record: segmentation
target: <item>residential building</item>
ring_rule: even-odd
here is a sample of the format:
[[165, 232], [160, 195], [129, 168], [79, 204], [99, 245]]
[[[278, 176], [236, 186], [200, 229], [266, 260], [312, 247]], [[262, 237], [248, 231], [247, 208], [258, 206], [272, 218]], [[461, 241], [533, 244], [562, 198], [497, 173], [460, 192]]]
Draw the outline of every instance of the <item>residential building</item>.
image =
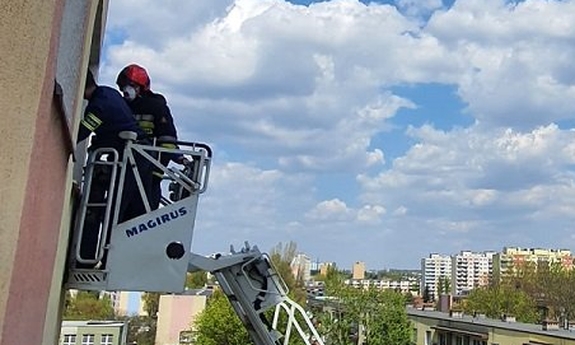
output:
[[300, 253], [295, 256], [290, 264], [291, 269], [294, 277], [299, 280], [306, 282], [311, 280], [311, 266], [312, 262], [310, 257], [303, 253]]
[[494, 279], [499, 280], [504, 275], [510, 272], [514, 269], [529, 264], [533, 265], [536, 268], [542, 265], [558, 264], [567, 269], [573, 268], [573, 264], [574, 258], [570, 250], [564, 249], [550, 249], [532, 248], [510, 247], [504, 247], [502, 252], [496, 254], [493, 258], [493, 269]]
[[372, 288], [383, 290], [384, 289], [389, 289], [403, 293], [418, 293], [417, 288], [414, 292], [413, 287], [418, 285], [417, 284], [416, 278], [399, 280], [381, 279], [382, 280], [358, 279], [349, 279], [344, 281], [345, 284], [357, 288], [361, 288], [365, 289]]
[[344, 281], [344, 284], [357, 288], [367, 289], [372, 285], [372, 281], [368, 279], [349, 279]]
[[46, 0], [38, 1], [2, 0], [0, 8], [0, 47], [1, 55], [0, 83], [3, 87], [0, 96], [0, 107], [3, 111], [0, 141], [0, 159], [3, 163], [0, 175], [2, 182], [2, 198], [5, 202], [0, 209], [0, 303], [0, 345], [24, 344], [28, 345], [57, 344], [60, 330], [59, 310], [63, 304], [62, 284], [69, 241], [74, 193], [72, 183], [74, 160], [81, 160], [81, 155], [73, 156], [80, 116], [82, 112], [86, 72], [89, 66], [96, 72], [98, 68], [107, 10], [108, 0], [77, 1], [73, 0]]
[[557, 324], [528, 324], [516, 322], [511, 318], [504, 320], [489, 319], [481, 316], [475, 317], [463, 315], [459, 313], [445, 313], [436, 311], [420, 310], [408, 307], [407, 314], [413, 325], [413, 343], [417, 345], [451, 345], [465, 344], [472, 345], [550, 345], [554, 344], [569, 345], [575, 345], [575, 333], [568, 330], [559, 329]]
[[469, 251], [461, 251], [460, 253], [452, 256], [451, 292], [455, 295], [463, 295], [475, 288], [489, 285], [493, 272], [493, 256], [497, 253], [490, 251], [477, 253]]
[[332, 262], [324, 262], [319, 264], [319, 274], [325, 277], [330, 267], [335, 267], [335, 264]]
[[365, 274], [366, 268], [365, 263], [361, 261], [358, 261], [353, 264], [352, 269], [352, 279], [355, 280], [361, 280], [365, 279]]
[[180, 294], [161, 295], [159, 301], [158, 318], [155, 345], [183, 345], [193, 343], [193, 332], [189, 332], [193, 329], [193, 323], [198, 314], [205, 309], [207, 298], [212, 294], [213, 290], [209, 289], [192, 289]]
[[421, 277], [420, 292], [423, 296], [426, 289], [426, 287], [429, 292], [431, 298], [435, 300], [440, 295], [439, 289], [440, 281], [451, 280], [452, 272], [452, 260], [450, 256], [446, 255], [441, 255], [436, 253], [432, 253], [426, 258], [421, 259]]
[[63, 321], [61, 327], [60, 334], [59, 345], [125, 345], [127, 340], [128, 326], [127, 322], [113, 321]]
[[142, 293], [133, 291], [106, 291], [102, 293], [110, 298], [113, 307], [116, 314], [122, 316], [137, 315], [142, 316], [147, 315], [144, 310], [144, 304], [142, 300]]

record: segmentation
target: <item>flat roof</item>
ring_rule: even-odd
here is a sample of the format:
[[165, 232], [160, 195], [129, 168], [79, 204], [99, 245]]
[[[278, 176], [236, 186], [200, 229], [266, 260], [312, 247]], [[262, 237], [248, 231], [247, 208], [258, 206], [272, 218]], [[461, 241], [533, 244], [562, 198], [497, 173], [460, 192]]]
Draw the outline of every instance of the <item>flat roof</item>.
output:
[[487, 340], [488, 338], [488, 333], [486, 332], [479, 332], [471, 331], [463, 329], [445, 326], [441, 326], [437, 325], [439, 326], [433, 326], [430, 328], [434, 329], [444, 331], [452, 332], [464, 335], [469, 335]]
[[543, 330], [541, 324], [533, 324], [517, 322], [510, 322], [482, 317], [474, 317], [470, 315], [457, 316], [453, 317], [447, 313], [436, 311], [426, 310], [422, 310], [411, 307], [407, 307], [407, 313], [409, 316], [413, 316], [436, 319], [438, 320], [450, 322], [451, 326], [441, 325], [441, 327], [451, 327], [455, 323], [478, 326], [490, 327], [522, 332], [547, 336], [551, 337], [575, 340], [575, 332], [563, 329], [555, 330]]
[[126, 322], [115, 320], [63, 320], [61, 326], [64, 327], [82, 327], [86, 326], [95, 327], [114, 327], [125, 326]]

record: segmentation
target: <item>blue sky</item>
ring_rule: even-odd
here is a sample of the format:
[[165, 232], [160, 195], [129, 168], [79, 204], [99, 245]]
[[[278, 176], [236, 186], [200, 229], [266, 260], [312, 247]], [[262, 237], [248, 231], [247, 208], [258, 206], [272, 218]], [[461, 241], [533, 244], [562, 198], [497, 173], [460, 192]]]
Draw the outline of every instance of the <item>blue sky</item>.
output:
[[112, 84], [118, 71], [131, 61], [144, 65], [152, 76], [152, 89], [167, 96], [182, 139], [208, 142], [215, 150], [210, 190], [201, 198], [193, 247], [197, 253], [225, 252], [230, 244], [239, 246], [246, 240], [266, 251], [281, 242], [296, 241], [299, 250], [320, 261], [335, 261], [339, 267], [350, 268], [354, 261], [365, 261], [368, 268], [418, 268], [420, 259], [432, 253], [453, 254], [463, 250], [499, 250], [507, 246], [575, 249], [575, 134], [573, 127], [575, 116], [575, 1], [433, 0], [405, 0], [370, 2], [351, 0], [315, 1], [246, 0], [142, 1], [115, 0], [110, 3], [101, 75], [102, 82]]

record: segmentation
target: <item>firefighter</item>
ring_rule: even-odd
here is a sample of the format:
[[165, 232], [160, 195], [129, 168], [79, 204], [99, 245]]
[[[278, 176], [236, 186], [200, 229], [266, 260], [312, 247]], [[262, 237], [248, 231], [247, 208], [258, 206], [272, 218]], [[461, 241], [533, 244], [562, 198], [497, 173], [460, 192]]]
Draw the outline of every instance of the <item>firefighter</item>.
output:
[[[85, 87], [84, 97], [88, 102], [81, 120], [77, 142], [81, 142], [89, 137], [91, 133], [95, 134], [88, 149], [89, 153], [99, 148], [115, 148], [121, 161], [124, 152], [125, 140], [119, 137], [120, 132], [127, 131], [135, 132], [141, 142], [147, 143], [146, 135], [139, 127], [133, 116], [131, 111], [118, 91], [111, 87], [98, 85], [95, 81], [93, 74], [88, 70]], [[145, 213], [145, 207], [139, 192], [132, 169], [127, 169], [118, 215], [118, 219], [120, 223]], [[81, 247], [82, 257], [89, 258], [94, 256], [100, 230], [100, 224], [103, 219], [103, 211], [90, 210], [90, 214], [86, 214], [86, 222], [84, 226], [84, 233]], [[97, 166], [94, 172], [90, 195], [89, 202], [104, 202], [108, 196], [106, 192], [111, 182], [108, 166]], [[146, 194], [150, 184], [150, 163], [140, 155], [134, 154]]]
[[[146, 69], [136, 64], [130, 64], [121, 70], [117, 78], [116, 82], [129, 106], [140, 127], [150, 139], [155, 140], [157, 146], [173, 149], [177, 148], [177, 133], [171, 113], [166, 100], [163, 95], [153, 92], [150, 88], [151, 81]], [[149, 199], [151, 209], [158, 209], [161, 199], [161, 183], [163, 176], [163, 172], [157, 168], [153, 168]], [[159, 157], [160, 162], [165, 166], [171, 161], [181, 164], [187, 163], [186, 159], [181, 155], [161, 153]]]

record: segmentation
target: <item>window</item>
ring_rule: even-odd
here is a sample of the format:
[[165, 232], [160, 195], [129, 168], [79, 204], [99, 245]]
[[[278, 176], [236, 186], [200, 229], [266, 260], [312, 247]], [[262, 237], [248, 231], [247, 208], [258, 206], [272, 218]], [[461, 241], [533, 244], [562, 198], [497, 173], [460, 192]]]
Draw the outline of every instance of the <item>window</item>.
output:
[[62, 345], [76, 345], [76, 334], [66, 334], [63, 336]]
[[194, 340], [194, 335], [192, 331], [186, 330], [188, 331], [181, 331], [179, 334], [179, 343], [182, 345], [184, 345], [193, 344]]
[[113, 335], [111, 334], [102, 334], [101, 337], [101, 345], [112, 345], [113, 343]]
[[432, 332], [430, 331], [426, 331], [425, 336], [425, 345], [431, 345], [432, 339]]
[[444, 333], [440, 333], [439, 336], [439, 345], [447, 345], [447, 335]]
[[82, 341], [81, 345], [94, 345], [94, 341], [95, 335], [93, 334], [84, 334], [82, 337]]

